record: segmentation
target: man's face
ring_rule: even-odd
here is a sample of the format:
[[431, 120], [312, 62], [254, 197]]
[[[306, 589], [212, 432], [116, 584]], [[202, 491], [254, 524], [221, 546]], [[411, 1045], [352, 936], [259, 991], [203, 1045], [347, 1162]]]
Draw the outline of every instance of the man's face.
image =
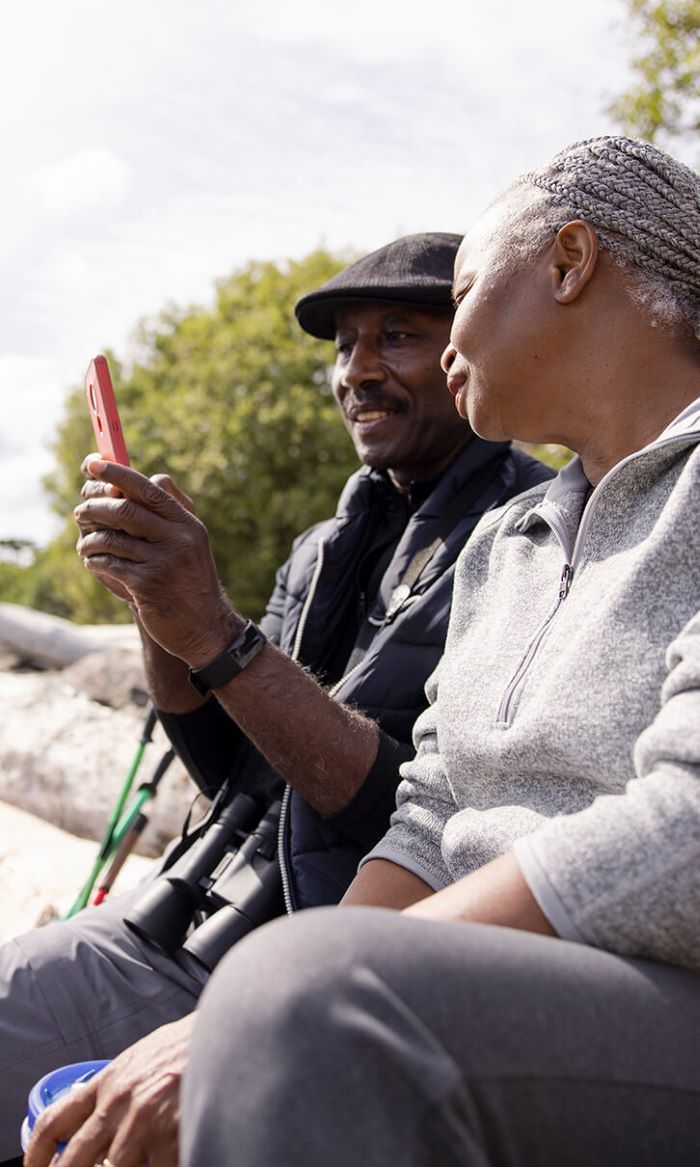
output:
[[331, 384], [360, 461], [372, 467], [386, 469], [397, 487], [405, 491], [413, 480], [432, 477], [444, 470], [472, 436], [469, 427], [459, 417], [447, 390], [445, 376], [440, 368], [440, 357], [448, 339], [452, 312], [435, 311], [404, 304], [390, 304], [380, 301], [349, 301], [336, 312], [336, 361]]

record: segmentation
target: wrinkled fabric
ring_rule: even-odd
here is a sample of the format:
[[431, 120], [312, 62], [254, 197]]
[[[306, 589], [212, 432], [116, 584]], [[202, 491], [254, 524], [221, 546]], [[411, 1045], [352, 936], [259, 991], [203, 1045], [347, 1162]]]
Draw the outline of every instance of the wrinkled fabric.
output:
[[585, 504], [585, 480], [576, 459], [549, 488], [542, 486], [484, 518], [457, 566], [453, 612], [444, 659], [428, 684], [431, 705], [416, 724], [417, 759], [404, 765], [391, 830], [371, 854], [404, 865], [437, 889], [513, 848], [534, 895], [561, 936], [623, 953], [700, 969], [700, 620], [700, 448], [700, 408], [607, 474]]

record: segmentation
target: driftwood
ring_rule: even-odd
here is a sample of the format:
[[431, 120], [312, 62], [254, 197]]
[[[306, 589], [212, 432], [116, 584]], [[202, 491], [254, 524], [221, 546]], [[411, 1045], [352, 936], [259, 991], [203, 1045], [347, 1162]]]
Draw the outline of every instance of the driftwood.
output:
[[[143, 727], [147, 698], [136, 629], [128, 626], [81, 628], [59, 619], [8, 604], [0, 604], [0, 643], [6, 655], [4, 668], [0, 666], [0, 798], [75, 835], [96, 839], [102, 835], [112, 806], [133, 761]], [[145, 854], [158, 854], [166, 841], [177, 834], [197, 789], [177, 759], [171, 766], [149, 811], [150, 823], [138, 848]], [[159, 726], [153, 744], [148, 747], [136, 782], [147, 779], [169, 743]], [[31, 660], [35, 671], [27, 670]]]
[[[93, 866], [98, 844], [66, 833], [38, 818], [0, 801], [0, 943], [39, 924], [66, 913], [75, 900]], [[114, 890], [115, 895], [133, 886], [151, 869], [153, 861], [141, 856], [131, 856], [120, 874]]]
[[138, 649], [138, 631], [131, 625], [114, 625], [80, 626], [58, 617], [9, 603], [0, 603], [0, 652], [22, 665], [40, 669], [60, 669], [93, 652], [115, 647]]

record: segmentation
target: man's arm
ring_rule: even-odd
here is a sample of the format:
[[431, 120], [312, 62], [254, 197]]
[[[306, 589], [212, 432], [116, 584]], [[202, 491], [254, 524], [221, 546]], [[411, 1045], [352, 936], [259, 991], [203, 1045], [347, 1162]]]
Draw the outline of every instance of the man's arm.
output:
[[147, 687], [153, 703], [157, 709], [178, 715], [189, 713], [201, 708], [206, 701], [188, 681], [188, 664], [165, 650], [151, 637], [143, 626], [135, 609], [134, 616], [141, 640], [144, 668]]
[[[315, 810], [324, 815], [335, 815], [347, 806], [364, 782], [376, 758], [380, 732], [376, 723], [354, 710], [333, 700], [314, 678], [274, 645], [268, 643], [246, 669], [233, 680], [216, 691], [217, 700], [274, 768]], [[221, 648], [234, 637], [228, 636]]]
[[[88, 468], [102, 483], [112, 483], [124, 497], [105, 495], [87, 498], [74, 512], [82, 533], [77, 548], [87, 567], [112, 590], [127, 597], [145, 637], [145, 651], [156, 704], [183, 714], [199, 708], [201, 700], [186, 680], [187, 667], [201, 667], [225, 649], [242, 630], [244, 622], [222, 591], [204, 526], [173, 493], [130, 468], [91, 460]], [[241, 674], [216, 692], [217, 701], [279, 773], [320, 813], [328, 816], [342, 811], [361, 787], [377, 756], [380, 732], [375, 722], [332, 700], [315, 679], [269, 642]]]

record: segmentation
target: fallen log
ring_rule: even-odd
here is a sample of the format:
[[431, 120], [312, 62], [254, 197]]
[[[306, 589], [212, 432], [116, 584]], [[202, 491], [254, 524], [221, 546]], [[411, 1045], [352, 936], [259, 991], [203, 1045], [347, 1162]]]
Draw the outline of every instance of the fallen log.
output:
[[132, 625], [77, 625], [63, 618], [4, 601], [0, 606], [0, 652], [22, 666], [40, 669], [60, 669], [93, 652], [113, 647], [124, 647], [138, 650], [139, 640], [137, 629]]

